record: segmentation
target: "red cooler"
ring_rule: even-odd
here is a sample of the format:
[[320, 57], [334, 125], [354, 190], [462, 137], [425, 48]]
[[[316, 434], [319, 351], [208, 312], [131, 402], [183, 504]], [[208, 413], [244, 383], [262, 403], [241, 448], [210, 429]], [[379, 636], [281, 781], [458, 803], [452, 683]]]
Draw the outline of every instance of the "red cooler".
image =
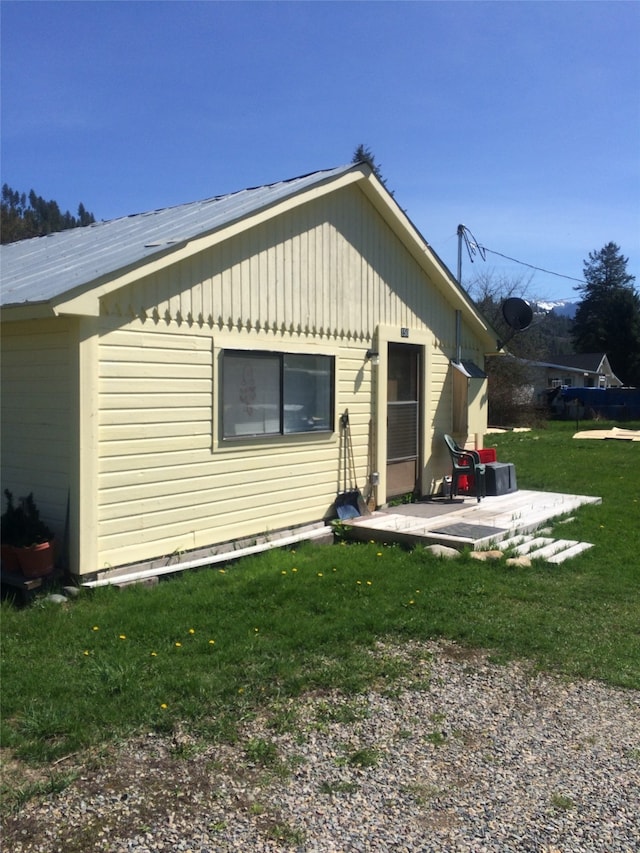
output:
[[[475, 484], [473, 475], [467, 476], [460, 476], [458, 483], [458, 491], [462, 494], [475, 494]], [[481, 463], [491, 463], [497, 461], [497, 454], [495, 448], [485, 448], [478, 451]]]

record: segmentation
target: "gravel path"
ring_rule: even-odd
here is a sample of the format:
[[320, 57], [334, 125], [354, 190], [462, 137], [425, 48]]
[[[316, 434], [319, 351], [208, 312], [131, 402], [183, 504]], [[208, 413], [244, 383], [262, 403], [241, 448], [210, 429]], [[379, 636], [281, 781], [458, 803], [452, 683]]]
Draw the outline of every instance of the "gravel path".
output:
[[179, 731], [171, 739], [150, 735], [127, 743], [81, 770], [81, 775], [60, 794], [29, 803], [4, 823], [4, 853], [108, 851], [114, 853], [261, 851], [336, 853], [351, 851], [433, 851], [523, 853], [638, 853], [640, 849], [640, 692], [614, 689], [595, 682], [569, 682], [536, 672], [526, 664], [493, 665], [485, 653], [466, 650], [449, 643], [426, 644], [382, 645], [374, 652], [393, 662], [398, 657], [412, 662], [411, 679], [392, 677], [366, 695], [321, 694], [285, 702], [242, 727], [240, 742], [232, 746], [204, 744]]

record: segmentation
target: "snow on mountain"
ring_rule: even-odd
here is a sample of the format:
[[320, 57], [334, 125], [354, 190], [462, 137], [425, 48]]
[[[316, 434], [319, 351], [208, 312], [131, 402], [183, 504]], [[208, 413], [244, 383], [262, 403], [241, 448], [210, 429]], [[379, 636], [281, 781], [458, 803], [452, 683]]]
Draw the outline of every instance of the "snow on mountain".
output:
[[560, 301], [538, 301], [535, 305], [536, 309], [547, 312], [553, 311], [557, 314], [563, 316], [574, 318], [579, 301], [562, 300]]

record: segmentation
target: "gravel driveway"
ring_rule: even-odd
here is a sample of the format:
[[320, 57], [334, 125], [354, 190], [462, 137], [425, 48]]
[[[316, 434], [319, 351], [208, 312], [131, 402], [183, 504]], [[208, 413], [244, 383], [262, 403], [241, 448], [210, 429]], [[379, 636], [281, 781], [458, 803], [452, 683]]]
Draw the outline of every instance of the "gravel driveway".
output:
[[312, 695], [278, 704], [263, 718], [244, 723], [236, 745], [207, 745], [180, 731], [167, 739], [150, 734], [112, 748], [79, 768], [79, 776], [58, 795], [29, 802], [4, 822], [4, 853], [35, 851], [138, 853], [186, 851], [299, 851], [325, 853], [356, 851], [435, 851], [517, 853], [638, 853], [640, 849], [640, 692], [614, 689], [595, 682], [568, 681], [538, 673], [524, 663], [491, 664], [486, 653], [467, 650], [450, 643], [434, 642], [426, 644], [380, 645], [373, 653], [412, 661], [411, 679], [391, 678], [366, 695]]

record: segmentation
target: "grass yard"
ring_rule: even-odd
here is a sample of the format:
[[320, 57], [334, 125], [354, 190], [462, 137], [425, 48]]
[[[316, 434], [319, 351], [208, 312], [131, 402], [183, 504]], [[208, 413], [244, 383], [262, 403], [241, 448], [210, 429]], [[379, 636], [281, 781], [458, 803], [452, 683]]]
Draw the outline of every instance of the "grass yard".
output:
[[38, 601], [24, 609], [2, 603], [2, 743], [20, 760], [42, 764], [139, 730], [169, 732], [180, 722], [202, 737], [234, 740], [237, 723], [266, 706], [276, 715], [281, 700], [308, 690], [336, 688], [352, 695], [373, 685], [390, 690], [399, 674], [410, 676], [410, 666], [367, 654], [377, 639], [422, 639], [443, 636], [470, 646], [489, 648], [497, 660], [521, 657], [566, 676], [592, 678], [620, 686], [640, 689], [640, 444], [617, 441], [574, 441], [575, 423], [551, 423], [547, 429], [487, 436], [487, 445], [496, 445], [499, 460], [515, 462], [519, 487], [602, 496], [603, 505], [584, 507], [557, 534], [594, 543], [596, 547], [557, 567], [541, 562], [528, 569], [475, 561], [464, 555], [456, 561], [443, 561], [422, 550], [370, 544], [307, 545], [293, 550], [275, 551], [218, 568], [182, 574], [153, 588], [96, 589], [63, 606]]

